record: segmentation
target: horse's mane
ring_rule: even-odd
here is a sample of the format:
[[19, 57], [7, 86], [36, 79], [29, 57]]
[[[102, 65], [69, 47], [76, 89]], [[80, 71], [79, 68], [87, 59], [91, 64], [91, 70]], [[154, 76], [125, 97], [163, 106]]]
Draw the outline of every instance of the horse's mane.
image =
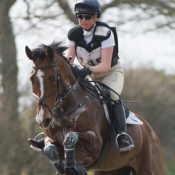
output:
[[[65, 44], [61, 41], [54, 41], [49, 45], [48, 45], [51, 49], [52, 47], [52, 49], [54, 53], [59, 55], [67, 62], [68, 62], [67, 58], [64, 57], [63, 52], [68, 48], [62, 44]], [[46, 58], [45, 51], [47, 47], [47, 45], [43, 44], [40, 45], [36, 48], [32, 50], [34, 53], [36, 57], [38, 57], [43, 60], [44, 59]]]

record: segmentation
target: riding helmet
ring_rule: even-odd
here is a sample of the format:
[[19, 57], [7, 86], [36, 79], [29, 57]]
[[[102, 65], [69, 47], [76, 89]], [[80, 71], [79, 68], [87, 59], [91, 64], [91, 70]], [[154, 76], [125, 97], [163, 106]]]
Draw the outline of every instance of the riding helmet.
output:
[[75, 5], [75, 6], [74, 10], [76, 15], [79, 14], [91, 14], [95, 15], [96, 14], [98, 18], [100, 17], [101, 13], [100, 5], [98, 1], [99, 0], [78, 0]]

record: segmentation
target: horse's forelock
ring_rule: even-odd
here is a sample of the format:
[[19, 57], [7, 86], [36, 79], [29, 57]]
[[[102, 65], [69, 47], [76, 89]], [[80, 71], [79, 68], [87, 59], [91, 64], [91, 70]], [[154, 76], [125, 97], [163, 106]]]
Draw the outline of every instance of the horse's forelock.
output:
[[63, 55], [63, 53], [67, 48], [67, 47], [63, 45], [65, 44], [61, 41], [54, 41], [49, 45], [52, 49], [54, 49], [52, 50], [58, 54]]
[[46, 56], [45, 51], [47, 46], [43, 44], [40, 45], [36, 48], [32, 50], [37, 58], [40, 58], [42, 61], [45, 57], [46, 59]]
[[[63, 54], [66, 49], [67, 51], [67, 48], [62, 41], [54, 41], [48, 46], [51, 47], [54, 53], [59, 55], [64, 59], [65, 59], [66, 62], [67, 60], [67, 58], [66, 60]], [[47, 46], [48, 45], [42, 44], [40, 45], [36, 48], [32, 50], [34, 52], [35, 56], [41, 58], [39, 59], [43, 59], [46, 58], [46, 54], [45, 53]]]

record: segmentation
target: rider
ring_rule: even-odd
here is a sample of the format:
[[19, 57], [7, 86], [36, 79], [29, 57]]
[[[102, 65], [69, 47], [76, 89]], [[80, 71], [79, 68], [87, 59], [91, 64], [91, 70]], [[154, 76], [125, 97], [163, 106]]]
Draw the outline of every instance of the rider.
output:
[[[100, 5], [98, 0], [78, 0], [75, 5], [74, 10], [79, 23], [80, 24], [69, 30], [68, 35], [68, 49], [65, 56], [68, 58], [71, 56], [73, 58], [69, 61], [74, 64], [75, 55], [79, 62], [84, 68], [78, 70], [78, 74], [84, 79], [87, 75], [91, 75], [94, 80], [99, 81], [107, 85], [111, 88], [115, 90], [119, 94], [121, 94], [123, 88], [124, 80], [124, 72], [122, 67], [119, 61], [118, 52], [118, 44], [116, 31], [112, 31], [108, 25], [103, 22], [97, 21], [101, 14]], [[116, 132], [121, 134], [118, 139], [116, 137], [116, 143], [118, 143], [120, 148], [129, 147], [130, 144], [125, 134], [126, 130], [125, 114], [122, 102], [118, 105], [114, 104], [112, 106], [113, 120], [115, 124], [115, 129], [118, 131]], [[112, 92], [111, 93], [111, 98], [114, 100], [118, 100], [118, 95]]]
[[[70, 55], [73, 58], [69, 61], [74, 64], [75, 55], [79, 62], [84, 68], [78, 70], [78, 73], [81, 78], [85, 78], [87, 75], [91, 75], [95, 81], [99, 81], [105, 84], [116, 91], [119, 94], [121, 94], [123, 88], [124, 80], [124, 72], [122, 67], [119, 61], [118, 52], [118, 44], [116, 31], [112, 31], [108, 24], [103, 22], [97, 21], [101, 14], [100, 5], [98, 0], [78, 0], [75, 5], [74, 11], [78, 20], [79, 24], [71, 29], [68, 33], [68, 49], [65, 56], [69, 59]], [[116, 144], [119, 145], [119, 149], [124, 148], [123, 150], [128, 150], [130, 143], [126, 135], [126, 121], [125, 123], [126, 116], [124, 110], [123, 104], [122, 102], [118, 104], [112, 104], [112, 113], [113, 121], [115, 128], [116, 132], [120, 134], [119, 137], [116, 137]], [[116, 101], [120, 98], [115, 93], [111, 92], [111, 98]], [[32, 141], [33, 145], [42, 144], [42, 142], [38, 141]]]

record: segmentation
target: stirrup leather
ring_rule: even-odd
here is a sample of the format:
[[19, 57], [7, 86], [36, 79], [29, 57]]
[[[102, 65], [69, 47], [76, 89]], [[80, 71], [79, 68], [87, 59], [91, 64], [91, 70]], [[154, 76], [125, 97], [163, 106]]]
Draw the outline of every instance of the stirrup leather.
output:
[[[117, 149], [120, 151], [118, 152], [123, 152], [128, 151], [134, 148], [134, 143], [132, 139], [127, 133], [123, 132], [122, 133], [117, 135], [116, 139], [116, 143]], [[124, 135], [128, 137], [130, 142], [130, 145], [122, 148], [119, 148], [119, 145], [118, 140], [119, 136], [122, 136], [120, 135]]]

